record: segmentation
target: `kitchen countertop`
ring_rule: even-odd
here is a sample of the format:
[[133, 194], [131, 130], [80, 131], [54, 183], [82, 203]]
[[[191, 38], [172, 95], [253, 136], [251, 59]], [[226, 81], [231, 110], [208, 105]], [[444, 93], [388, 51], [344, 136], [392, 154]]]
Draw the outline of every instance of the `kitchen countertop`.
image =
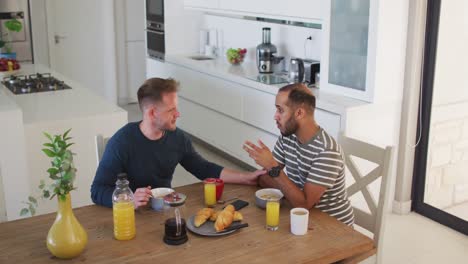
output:
[[[3, 85], [0, 85], [0, 111], [22, 110], [23, 114], [23, 122], [26, 124], [40, 122], [60, 120], [66, 120], [72, 118], [79, 118], [117, 112], [122, 112], [126, 111], [108, 101], [76, 82], [71, 80], [56, 72], [52, 71], [47, 67], [35, 64], [22, 64], [22, 68], [14, 73], [20, 75], [38, 73], [50, 73], [59, 80], [66, 81], [64, 82], [73, 88], [71, 89], [45, 92], [15, 95]], [[8, 75], [5, 73], [0, 73], [0, 79]]]
[[[173, 64], [184, 67], [233, 82], [268, 93], [275, 95], [277, 94], [278, 89], [287, 84], [287, 83], [269, 85], [251, 79], [258, 77], [258, 70], [255, 62], [249, 61], [245, 61], [239, 65], [231, 65], [224, 56], [211, 60], [196, 60], [188, 58], [191, 56], [196, 56], [199, 54], [179, 54], [175, 55], [165, 55], [165, 63]], [[344, 114], [351, 108], [370, 104], [367, 102], [340, 95], [327, 92], [321, 89], [311, 88], [317, 99], [317, 108], [339, 114]]]

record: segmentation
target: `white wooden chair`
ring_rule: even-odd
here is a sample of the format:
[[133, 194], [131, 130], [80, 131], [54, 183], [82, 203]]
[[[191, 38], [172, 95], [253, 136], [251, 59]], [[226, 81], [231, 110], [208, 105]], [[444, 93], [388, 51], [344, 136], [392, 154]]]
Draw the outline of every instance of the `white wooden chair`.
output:
[[100, 134], [99, 134], [95, 136], [96, 152], [97, 164], [99, 164], [100, 160], [101, 160], [106, 146], [109, 139], [110, 138], [105, 138]]
[[[356, 229], [359, 231], [359, 226], [372, 233], [375, 246], [377, 250], [370, 254], [364, 255], [345, 263], [358, 263], [363, 260], [367, 259], [365, 262], [378, 262], [382, 243], [382, 237], [380, 234], [384, 224], [384, 217], [388, 210], [388, 206], [390, 203], [388, 195], [390, 190], [390, 172], [393, 152], [393, 148], [389, 146], [383, 148], [361, 141], [340, 135], [339, 142], [343, 149], [347, 170], [351, 175], [355, 182], [347, 187], [347, 193], [353, 207], [355, 218]], [[364, 199], [357, 202], [353, 201], [352, 196], [361, 193]], [[368, 258], [375, 254], [377, 252], [376, 260], [373, 261]], [[373, 182], [378, 183], [380, 178], [380, 187], [374, 185], [370, 186]], [[378, 192], [377, 199], [372, 195], [372, 191]], [[363, 173], [363, 167], [367, 167], [368, 172]], [[363, 204], [368, 207], [368, 211], [363, 209]]]

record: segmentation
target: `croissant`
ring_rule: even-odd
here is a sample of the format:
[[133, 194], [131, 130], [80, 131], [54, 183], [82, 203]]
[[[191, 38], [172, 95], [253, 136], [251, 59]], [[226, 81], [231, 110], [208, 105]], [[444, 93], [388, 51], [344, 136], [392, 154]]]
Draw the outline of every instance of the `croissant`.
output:
[[243, 219], [243, 217], [241, 213], [237, 211], [235, 211], [233, 217], [233, 221], [242, 221]]
[[[237, 211], [234, 211], [233, 217], [233, 221], [242, 221], [243, 219], [243, 217], [241, 213]], [[219, 211], [214, 211], [212, 215], [210, 216], [209, 220], [212, 221], [216, 221], [217, 218], [219, 213], [221, 212]]]
[[216, 221], [217, 218], [219, 213], [221, 212], [219, 211], [214, 211], [210, 217], [209, 220], [212, 221]]
[[214, 225], [216, 231], [219, 232], [223, 230], [227, 227], [233, 222], [233, 218], [234, 214], [233, 211], [227, 207], [225, 209], [218, 214], [216, 221]]
[[[221, 212], [219, 211], [214, 211], [209, 220], [212, 221], [216, 221], [217, 218], [219, 213]], [[229, 206], [226, 206], [224, 210], [228, 209], [227, 210], [232, 212], [234, 213], [235, 208], [231, 205], [227, 205]]]
[[232, 212], [230, 213], [234, 213], [235, 209], [233, 205], [230, 204], [226, 206], [223, 210], [226, 210]]
[[204, 209], [200, 209], [197, 213], [194, 220], [194, 225], [197, 227], [199, 227], [208, 220], [213, 213], [213, 209], [211, 208], [202, 208]]

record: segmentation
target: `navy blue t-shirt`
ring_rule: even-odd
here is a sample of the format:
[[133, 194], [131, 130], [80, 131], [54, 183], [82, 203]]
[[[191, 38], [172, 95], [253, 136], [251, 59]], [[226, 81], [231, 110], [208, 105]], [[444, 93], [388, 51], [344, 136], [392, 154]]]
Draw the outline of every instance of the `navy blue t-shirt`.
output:
[[171, 187], [171, 183], [176, 166], [180, 163], [185, 169], [201, 180], [208, 178], [219, 178], [223, 167], [207, 161], [197, 153], [193, 147], [190, 139], [182, 130], [177, 128], [175, 131], [166, 131], [162, 138], [155, 140], [150, 140], [144, 136], [139, 127], [140, 122], [130, 123], [124, 126], [111, 137], [106, 146], [102, 159], [99, 164], [94, 180], [91, 187], [91, 197], [94, 203], [112, 208], [112, 194], [115, 188], [115, 183], [117, 179], [117, 174], [123, 172], [127, 172], [130, 188], [134, 191], [138, 188], [150, 186], [153, 188], [160, 187]]

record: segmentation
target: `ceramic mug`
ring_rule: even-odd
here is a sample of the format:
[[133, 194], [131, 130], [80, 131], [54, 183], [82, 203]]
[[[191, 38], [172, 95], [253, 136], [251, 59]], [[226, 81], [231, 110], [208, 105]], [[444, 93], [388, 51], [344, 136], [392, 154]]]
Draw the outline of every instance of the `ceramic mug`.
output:
[[308, 227], [309, 216], [309, 212], [307, 209], [303, 208], [294, 208], [290, 210], [290, 223], [291, 233], [295, 235], [304, 235], [307, 233]]
[[162, 187], [160, 188], [155, 188], [151, 190], [152, 192], [153, 197], [151, 199], [151, 207], [156, 211], [162, 211], [166, 208], [163, 197], [166, 195], [171, 193], [175, 191], [174, 190], [170, 188], [166, 188]]

